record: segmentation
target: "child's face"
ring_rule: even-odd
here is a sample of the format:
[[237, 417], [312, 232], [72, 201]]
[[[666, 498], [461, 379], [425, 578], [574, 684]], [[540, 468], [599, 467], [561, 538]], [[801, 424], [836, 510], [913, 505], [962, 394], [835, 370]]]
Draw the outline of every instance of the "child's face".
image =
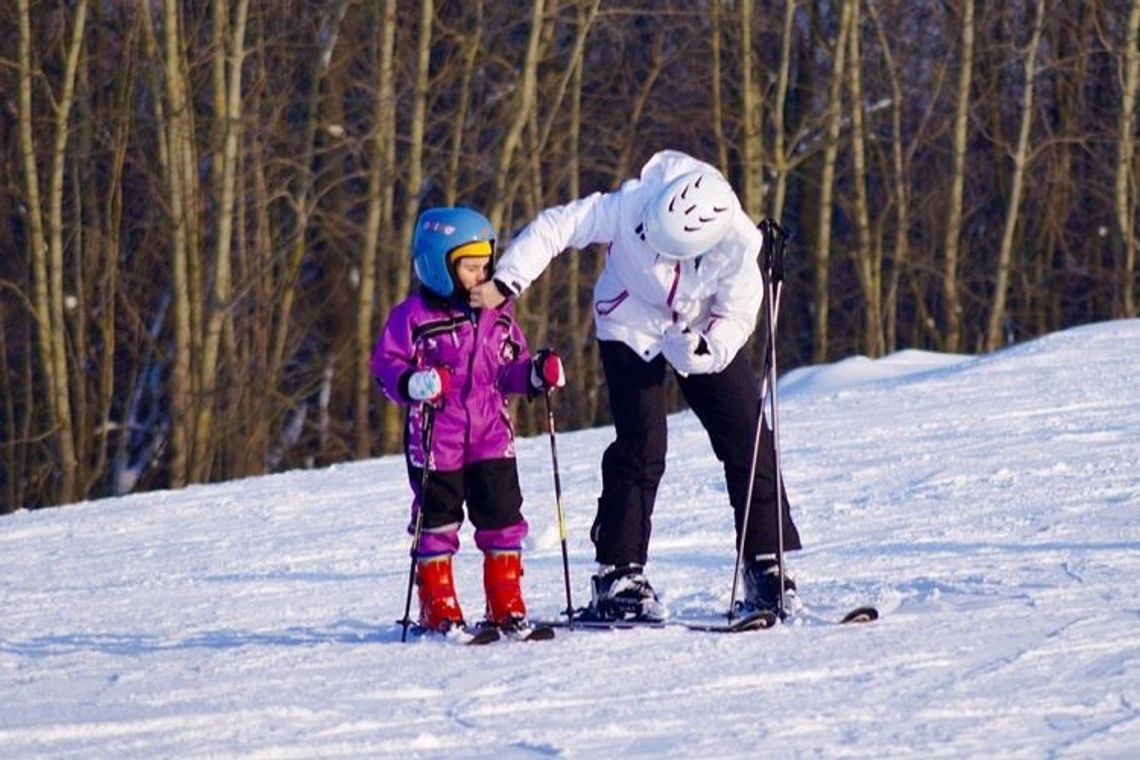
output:
[[462, 288], [467, 290], [488, 280], [490, 276], [490, 257], [461, 257], [455, 265], [456, 276]]

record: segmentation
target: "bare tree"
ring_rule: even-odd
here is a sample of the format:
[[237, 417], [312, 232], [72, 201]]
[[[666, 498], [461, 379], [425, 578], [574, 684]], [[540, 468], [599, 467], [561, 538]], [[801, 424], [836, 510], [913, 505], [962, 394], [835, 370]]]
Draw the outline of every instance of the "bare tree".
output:
[[963, 343], [962, 310], [959, 277], [961, 237], [961, 222], [963, 215], [963, 190], [967, 173], [967, 151], [971, 85], [974, 53], [974, 0], [962, 0], [961, 40], [956, 112], [953, 133], [953, 162], [945, 228], [942, 292], [944, 327], [944, 349], [952, 353], [960, 351]]
[[1133, 0], [1130, 5], [1123, 60], [1124, 66], [1118, 137], [1118, 158], [1115, 168], [1114, 201], [1117, 224], [1119, 228], [1124, 257], [1120, 280], [1120, 317], [1137, 316], [1136, 289], [1136, 253], [1134, 211], [1136, 203], [1135, 174], [1135, 112], [1140, 84], [1140, 0]]
[[723, 32], [722, 28], [723, 4], [722, 0], [710, 0], [709, 7], [710, 24], [711, 80], [711, 93], [712, 99], [710, 116], [716, 149], [716, 165], [726, 177], [729, 171], [727, 140], [724, 131], [723, 81], [722, 46]]
[[33, 78], [30, 8], [27, 0], [18, 0], [19, 88], [18, 115], [21, 157], [24, 169], [30, 231], [29, 240], [35, 283], [33, 300], [36, 319], [36, 331], [43, 373], [46, 381], [51, 436], [57, 456], [60, 484], [57, 498], [66, 503], [80, 498], [79, 462], [75, 448], [76, 440], [66, 341], [64, 268], [65, 258], [63, 198], [71, 113], [80, 53], [85, 32], [87, 5], [85, 0], [75, 3], [71, 37], [67, 45], [52, 127], [54, 131], [49, 161], [46, 214], [42, 205], [33, 122], [32, 86]]
[[1025, 52], [1023, 62], [1024, 80], [1021, 101], [1021, 116], [1017, 143], [1012, 153], [1013, 169], [1008, 207], [1000, 245], [993, 299], [985, 337], [985, 347], [989, 352], [1001, 347], [1012, 261], [1015, 235], [1018, 225], [1027, 165], [1030, 155], [1030, 135], [1035, 104], [1034, 93], [1037, 85], [1036, 68], [1046, 11], [1044, 0], [1037, 0], [1034, 25]]
[[[392, 220], [393, 193], [390, 179], [394, 173], [393, 158], [395, 154], [395, 76], [394, 72], [396, 17], [396, 0], [385, 0], [377, 26], [379, 37], [373, 135], [369, 141], [371, 162], [368, 174], [367, 214], [361, 256], [361, 282], [357, 309], [356, 344], [354, 455], [359, 458], [370, 456], [372, 449], [372, 431], [369, 422], [373, 385], [369, 359], [375, 334], [374, 327], [375, 301], [379, 291], [381, 309], [386, 314], [393, 299], [386, 282], [378, 282], [381, 269], [377, 262], [381, 229], [390, 227]], [[386, 422], [382, 429], [382, 442], [393, 442], [399, 438], [399, 410], [387, 406], [383, 416]]]
[[856, 236], [854, 255], [856, 270], [863, 296], [862, 346], [867, 355], [874, 357], [881, 356], [885, 351], [882, 316], [882, 247], [872, 243], [870, 214], [868, 198], [866, 149], [865, 102], [862, 83], [861, 28], [859, 3], [852, 10], [849, 44], [848, 86], [850, 95], [852, 174]]
[[535, 106], [539, 45], [542, 29], [542, 21], [545, 10], [545, 0], [531, 0], [530, 27], [515, 96], [503, 138], [498, 151], [493, 177], [488, 217], [495, 229], [502, 229], [507, 207], [511, 200], [507, 195], [509, 184], [509, 176], [515, 152], [519, 145], [531, 111]]
[[216, 89], [215, 110], [221, 141], [214, 158], [218, 207], [216, 219], [216, 247], [212, 277], [213, 283], [211, 297], [205, 307], [205, 333], [198, 365], [198, 385], [202, 399], [198, 406], [195, 427], [195, 461], [190, 477], [200, 482], [209, 479], [214, 441], [213, 420], [218, 401], [214, 395], [220, 381], [218, 364], [222, 331], [229, 319], [232, 290], [231, 260], [236, 211], [235, 206], [237, 179], [238, 147], [241, 138], [242, 84], [248, 0], [237, 0], [231, 29], [229, 25], [229, 9], [226, 0], [214, 0], [214, 65]]
[[832, 207], [834, 195], [834, 181], [842, 121], [841, 96], [845, 74], [846, 56], [854, 13], [854, 3], [859, 0], [844, 0], [840, 10], [841, 15], [834, 49], [828, 98], [827, 135], [819, 183], [819, 219], [815, 244], [814, 275], [814, 291], [815, 321], [813, 335], [813, 359], [821, 363], [827, 359], [829, 347], [828, 324], [830, 313], [830, 283]]
[[786, 0], [781, 35], [781, 46], [776, 89], [772, 104], [774, 145], [771, 154], [775, 182], [774, 199], [769, 211], [776, 220], [782, 219], [787, 195], [789, 176], [793, 163], [793, 158], [789, 153], [786, 118], [786, 109], [792, 60], [794, 53], [793, 46], [797, 5], [796, 0]]
[[762, 101], [756, 69], [757, 65], [753, 42], [753, 3], [742, 1], [739, 5], [739, 19], [741, 34], [740, 50], [742, 147], [742, 206], [751, 219], [758, 219], [763, 213], [763, 182]]

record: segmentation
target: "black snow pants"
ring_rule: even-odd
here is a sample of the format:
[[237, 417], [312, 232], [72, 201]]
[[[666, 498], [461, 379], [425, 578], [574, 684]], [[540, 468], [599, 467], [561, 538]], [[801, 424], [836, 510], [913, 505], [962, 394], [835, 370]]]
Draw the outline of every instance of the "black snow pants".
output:
[[[598, 341], [617, 439], [604, 451], [602, 463], [603, 486], [591, 535], [596, 548], [596, 561], [605, 565], [646, 564], [657, 488], [666, 468], [667, 432], [664, 385], [668, 364], [661, 355], [647, 362], [628, 346], [616, 341]], [[742, 528], [759, 402], [759, 389], [746, 355], [741, 351], [723, 371], [713, 374], [676, 376], [682, 394], [708, 434], [716, 458], [723, 463], [730, 504], [734, 511], [738, 546]], [[774, 484], [773, 437], [767, 424], [763, 427], [752, 504], [745, 533], [745, 557], [776, 553], [778, 540]], [[784, 550], [801, 549], [800, 536], [790, 516], [786, 494], [782, 489]]]

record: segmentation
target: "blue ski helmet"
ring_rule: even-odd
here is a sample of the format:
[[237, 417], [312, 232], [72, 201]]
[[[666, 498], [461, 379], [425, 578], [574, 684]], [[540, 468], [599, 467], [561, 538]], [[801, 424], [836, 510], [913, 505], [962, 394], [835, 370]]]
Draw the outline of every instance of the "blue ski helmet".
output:
[[417, 221], [412, 246], [414, 269], [423, 285], [442, 298], [449, 298], [455, 291], [456, 286], [452, 270], [455, 260], [464, 256], [493, 256], [495, 244], [495, 235], [490, 221], [480, 213], [471, 209], [459, 207], [440, 207], [424, 211]]

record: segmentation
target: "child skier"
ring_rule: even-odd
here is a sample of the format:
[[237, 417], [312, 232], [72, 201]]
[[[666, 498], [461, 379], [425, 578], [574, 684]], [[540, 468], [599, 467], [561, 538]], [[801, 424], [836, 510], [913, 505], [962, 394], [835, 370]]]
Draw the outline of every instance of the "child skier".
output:
[[[418, 510], [422, 510], [421, 534], [414, 549], [421, 627], [440, 632], [465, 623], [453, 582], [452, 557], [458, 548], [464, 501], [475, 530], [475, 543], [484, 553], [484, 584], [487, 622], [506, 629], [526, 626], [526, 609], [521, 590], [521, 546], [529, 527], [521, 512], [522, 499], [516, 462], [514, 437], [507, 407], [507, 394], [534, 394], [565, 385], [562, 363], [555, 352], [544, 349], [531, 356], [509, 300], [495, 308], [474, 309], [468, 305], [469, 289], [490, 279], [496, 240], [491, 224], [482, 214], [468, 208], [442, 207], [423, 212], [417, 222], [412, 253], [421, 288], [392, 309], [371, 357], [371, 368], [387, 398], [408, 406], [405, 434], [405, 454], [412, 493], [412, 526]], [[429, 425], [428, 450], [424, 451], [424, 424]]]

